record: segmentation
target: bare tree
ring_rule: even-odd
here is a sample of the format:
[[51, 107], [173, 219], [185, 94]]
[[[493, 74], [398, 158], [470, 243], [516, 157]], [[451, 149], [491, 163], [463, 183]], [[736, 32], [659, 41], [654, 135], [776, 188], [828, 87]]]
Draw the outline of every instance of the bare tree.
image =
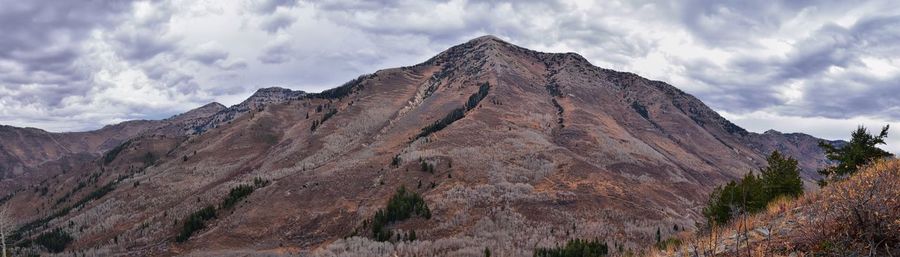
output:
[[12, 221], [8, 213], [8, 206], [9, 205], [5, 204], [0, 207], [0, 246], [2, 246], [2, 257], [7, 257], [7, 251], [6, 238], [9, 236], [8, 231], [12, 225]]

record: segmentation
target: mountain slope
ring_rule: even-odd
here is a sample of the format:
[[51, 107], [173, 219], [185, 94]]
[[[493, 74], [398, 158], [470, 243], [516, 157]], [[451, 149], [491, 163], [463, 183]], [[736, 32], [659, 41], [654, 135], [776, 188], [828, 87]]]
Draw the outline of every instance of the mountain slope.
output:
[[[726, 120], [695, 98], [668, 84], [593, 66], [578, 54], [537, 53], [487, 35], [449, 49], [419, 65], [378, 71], [319, 94], [275, 88], [263, 89], [243, 103], [205, 115], [183, 134], [139, 134], [99, 159], [81, 164], [79, 172], [46, 181], [51, 185], [73, 185], [83, 182], [96, 186], [110, 185], [116, 188], [86, 202], [57, 200], [78, 189], [60, 186], [38, 196], [38, 190], [16, 194], [9, 203], [40, 206], [35, 214], [17, 213], [17, 217], [51, 217], [24, 232], [25, 238], [62, 226], [77, 239], [68, 248], [129, 255], [222, 254], [307, 252], [321, 255], [456, 254], [480, 253], [487, 246], [500, 255], [529, 255], [534, 246], [549, 246], [573, 237], [602, 238], [615, 245], [636, 249], [648, 242], [658, 228], [693, 228], [707, 194], [713, 187], [760, 167], [769, 149], [780, 146], [812, 172], [824, 157], [808, 145], [814, 140], [790, 140], [790, 135], [750, 133]], [[369, 221], [400, 185], [422, 195], [431, 210], [431, 219], [416, 218], [387, 225], [399, 235], [415, 229], [419, 241], [395, 245], [379, 243], [363, 238], [340, 239], [352, 235], [370, 236]], [[256, 178], [272, 181], [229, 209], [224, 209], [184, 243], [172, 242], [186, 216], [202, 207], [218, 205], [237, 185], [249, 183]], [[68, 207], [73, 210], [56, 216], [59, 209]]]
[[178, 134], [182, 128], [195, 126], [192, 122], [205, 118], [226, 108], [220, 104], [212, 103], [162, 121], [140, 120], [123, 122], [115, 125], [110, 125], [94, 131], [82, 132], [53, 133], [34, 128], [19, 128], [0, 125], [0, 147], [2, 154], [9, 157], [0, 160], [4, 165], [0, 166], [0, 173], [7, 177], [11, 175], [21, 175], [25, 170], [37, 167], [43, 164], [55, 161], [70, 155], [85, 154], [97, 156], [118, 145], [122, 142], [139, 134], [149, 131], [160, 134]]
[[681, 246], [658, 252], [653, 256], [736, 256], [751, 252], [753, 256], [791, 256], [799, 254], [808, 254], [818, 256], [888, 256], [900, 250], [900, 203], [897, 199], [900, 189], [894, 185], [900, 181], [900, 160], [885, 160], [869, 165], [845, 180], [834, 183], [817, 192], [810, 193], [793, 200], [785, 200], [774, 203], [764, 212], [702, 234], [683, 235]]

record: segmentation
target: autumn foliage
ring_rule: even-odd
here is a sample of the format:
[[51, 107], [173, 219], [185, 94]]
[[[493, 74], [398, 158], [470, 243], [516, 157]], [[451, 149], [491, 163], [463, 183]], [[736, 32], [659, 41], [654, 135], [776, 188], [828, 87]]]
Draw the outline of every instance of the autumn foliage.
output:
[[807, 256], [896, 256], [900, 251], [900, 185], [900, 160], [880, 160], [863, 167], [845, 179], [833, 182], [818, 192], [806, 194], [794, 200], [782, 199], [770, 203], [765, 211], [684, 239], [687, 243], [683, 244], [680, 248], [652, 254], [664, 256], [736, 256], [791, 256], [796, 253], [802, 253]]

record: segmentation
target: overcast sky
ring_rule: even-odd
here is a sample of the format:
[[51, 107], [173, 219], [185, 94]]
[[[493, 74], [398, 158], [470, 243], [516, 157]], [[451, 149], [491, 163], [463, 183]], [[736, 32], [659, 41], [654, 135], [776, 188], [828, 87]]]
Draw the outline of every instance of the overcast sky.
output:
[[279, 86], [313, 92], [331, 88], [367, 72], [419, 63], [447, 48], [488, 33], [523, 47], [546, 52], [579, 52], [596, 66], [635, 73], [651, 79], [665, 81], [694, 95], [736, 123], [752, 131], [762, 132], [770, 128], [787, 132], [801, 132], [832, 139], [844, 138], [860, 123], [875, 129], [887, 123], [895, 126], [888, 149], [900, 153], [900, 1], [766, 1], [764, 6], [755, 1], [516, 1], [504, 4], [498, 1], [298, 1], [287, 0], [185, 1], [176, 0], [142, 1], [0, 0], [0, 124], [36, 127], [52, 131], [81, 131], [131, 119], [160, 119], [215, 101], [228, 105], [238, 103], [260, 87]]

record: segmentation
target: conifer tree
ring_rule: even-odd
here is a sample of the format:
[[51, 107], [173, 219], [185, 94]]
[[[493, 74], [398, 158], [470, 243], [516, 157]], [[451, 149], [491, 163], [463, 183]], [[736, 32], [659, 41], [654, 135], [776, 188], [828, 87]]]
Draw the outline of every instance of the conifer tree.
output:
[[876, 145], [885, 144], [884, 140], [888, 135], [889, 125], [885, 125], [878, 135], [869, 134], [865, 127], [859, 126], [851, 135], [851, 139], [845, 146], [838, 147], [820, 140], [819, 145], [825, 152], [826, 158], [835, 164], [819, 171], [825, 178], [819, 181], [820, 186], [826, 186], [828, 180], [840, 179], [856, 172], [860, 167], [868, 164], [876, 160], [893, 156], [892, 154], [877, 147]]

